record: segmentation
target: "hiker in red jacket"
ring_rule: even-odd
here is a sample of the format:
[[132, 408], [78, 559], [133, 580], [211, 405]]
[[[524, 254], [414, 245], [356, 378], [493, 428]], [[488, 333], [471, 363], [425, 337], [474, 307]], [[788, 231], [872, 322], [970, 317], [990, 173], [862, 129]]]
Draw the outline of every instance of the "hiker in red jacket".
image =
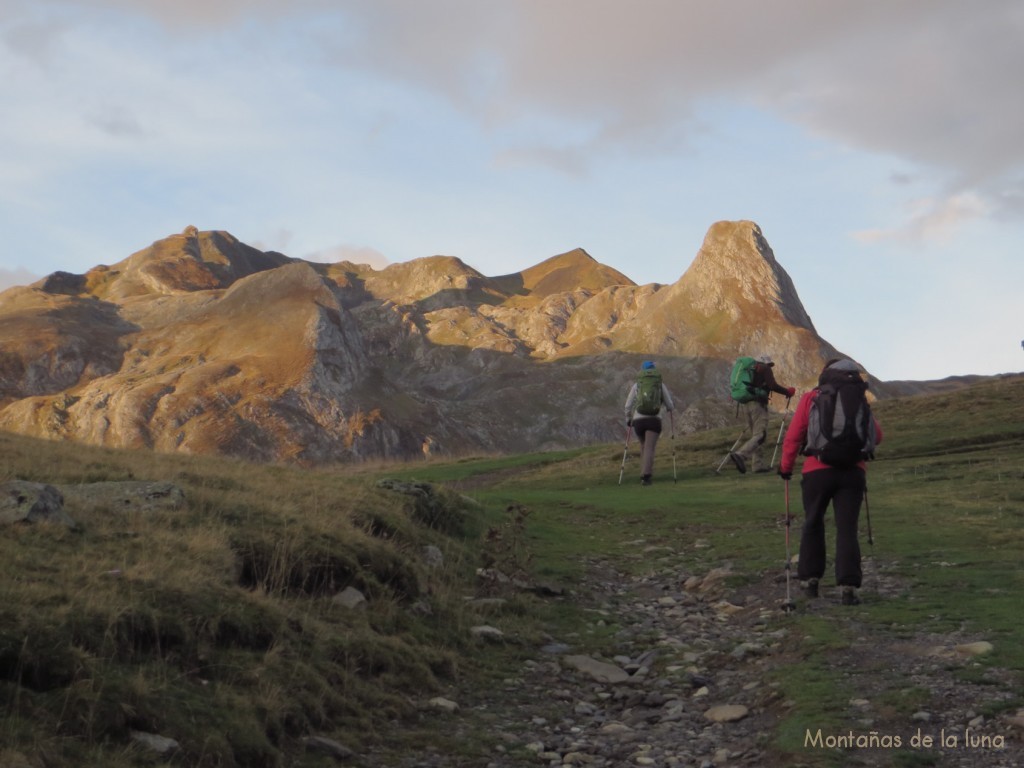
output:
[[[852, 460], [848, 466], [838, 466], [828, 463], [819, 455], [808, 455], [809, 430], [815, 430], [817, 421], [812, 415], [812, 406], [821, 395], [823, 387], [840, 377], [859, 383], [862, 393], [867, 387], [857, 366], [852, 360], [829, 360], [821, 374], [818, 387], [805, 393], [800, 399], [784, 439], [779, 474], [787, 482], [792, 476], [798, 454], [804, 453], [801, 483], [805, 519], [802, 530], [797, 574], [808, 597], [819, 597], [819, 581], [825, 572], [826, 549], [824, 516], [831, 502], [834, 510], [836, 533], [835, 574], [843, 605], [855, 605], [860, 602], [857, 593], [862, 581], [861, 556], [858, 538], [858, 525], [860, 508], [866, 492], [866, 466], [864, 460]], [[873, 445], [882, 442], [882, 430], [874, 416], [868, 415], [873, 427]], [[810, 442], [817, 442], [811, 434]]]

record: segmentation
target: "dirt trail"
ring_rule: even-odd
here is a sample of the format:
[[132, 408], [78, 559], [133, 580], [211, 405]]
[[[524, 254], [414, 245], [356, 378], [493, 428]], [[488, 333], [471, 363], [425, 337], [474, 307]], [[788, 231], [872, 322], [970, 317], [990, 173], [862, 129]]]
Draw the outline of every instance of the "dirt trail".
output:
[[[974, 631], [934, 632], [866, 621], [866, 610], [881, 601], [905, 603], [908, 611], [915, 611], [911, 589], [899, 579], [892, 565], [865, 552], [863, 606], [840, 606], [838, 591], [825, 580], [819, 599], [805, 598], [794, 575], [789, 586], [797, 611], [784, 612], [785, 572], [774, 568], [757, 574], [695, 566], [692, 552], [638, 545], [635, 557], [651, 565], [644, 577], [625, 574], [611, 558], [593, 557], [583, 582], [562, 598], [580, 604], [594, 620], [566, 637], [554, 637], [543, 647], [531, 649], [519, 674], [493, 690], [453, 689], [449, 695], [461, 705], [453, 725], [458, 733], [491, 733], [490, 755], [461, 762], [441, 754], [421, 755], [388, 764], [424, 768], [459, 765], [495, 768], [547, 765], [630, 766], [672, 766], [787, 768], [830, 765], [887, 767], [1010, 768], [1024, 767], [1024, 722], [1019, 675], [983, 664], [986, 645], [999, 640]], [[582, 656], [620, 668], [628, 677], [615, 683], [599, 680], [566, 662]], [[816, 684], [835, 704], [819, 711], [786, 697], [786, 689], [798, 675], [802, 702]], [[616, 625], [615, 651], [609, 652], [595, 626]], [[743, 716], [717, 723], [708, 718], [714, 707], [730, 708]], [[499, 476], [474, 477], [474, 489], [493, 483]], [[778, 749], [780, 729], [788, 732], [787, 753]]]

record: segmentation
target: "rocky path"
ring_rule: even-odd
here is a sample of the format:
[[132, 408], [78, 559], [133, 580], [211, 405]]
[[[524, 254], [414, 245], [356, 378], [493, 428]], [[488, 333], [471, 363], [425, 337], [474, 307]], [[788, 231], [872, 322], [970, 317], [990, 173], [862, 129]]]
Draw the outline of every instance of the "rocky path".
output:
[[[874, 629], [858, 618], [859, 607], [841, 606], [833, 589], [812, 602], [801, 595], [796, 581], [791, 584], [799, 615], [820, 618], [824, 637], [807, 640], [796, 616], [780, 610], [786, 584], [778, 572], [737, 577], [726, 565], [696, 574], [678, 570], [659, 552], [657, 561], [667, 566], [652, 577], [622, 575], [609, 561], [593, 560], [586, 583], [567, 599], [584, 601], [593, 620], [573, 636], [549, 639], [500, 690], [453, 692], [459, 708], [452, 714], [433, 713], [439, 726], [464, 732], [488, 732], [494, 741], [491, 755], [470, 762], [431, 752], [373, 764], [429, 768], [458, 765], [500, 768], [527, 766], [671, 766], [789, 768], [796, 766], [946, 766], [960, 768], [1012, 768], [1024, 765], [1024, 714], [1018, 711], [1020, 680], [994, 669], [966, 678], [960, 673], [988, 648], [985, 638], [958, 634], [907, 636]], [[840, 711], [804, 712], [785, 695], [786, 677], [816, 643], [823, 644], [828, 666], [844, 691]], [[868, 559], [864, 601], [907, 599], [901, 586]], [[778, 751], [777, 736], [781, 726], [790, 732], [789, 755]], [[619, 627], [609, 652], [606, 626]]]

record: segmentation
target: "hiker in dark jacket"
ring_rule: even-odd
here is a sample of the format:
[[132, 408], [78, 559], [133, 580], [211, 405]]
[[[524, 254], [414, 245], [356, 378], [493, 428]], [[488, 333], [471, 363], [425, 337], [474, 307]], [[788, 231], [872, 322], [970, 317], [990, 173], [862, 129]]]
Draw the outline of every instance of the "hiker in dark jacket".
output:
[[748, 440], [737, 450], [728, 455], [740, 473], [745, 473], [749, 467], [755, 472], [767, 472], [770, 468], [763, 464], [762, 447], [767, 437], [768, 419], [768, 404], [771, 393], [775, 392], [790, 398], [795, 394], [796, 390], [792, 387], [784, 387], [777, 383], [772, 369], [774, 364], [769, 356], [763, 355], [756, 359], [752, 387], [762, 390], [768, 394], [743, 404], [747, 421], [747, 427], [743, 434], [750, 433]]
[[[657, 415], [642, 414], [638, 410], [639, 383], [635, 382], [629, 391], [625, 405], [625, 414], [628, 426], [632, 428], [641, 445], [642, 485], [651, 486], [656, 445], [662, 430], [661, 410], [668, 411], [671, 422], [672, 436], [674, 440], [674, 404], [667, 386], [661, 383], [661, 404]], [[655, 370], [655, 364], [649, 360], [642, 364], [642, 372], [650, 372]]]
[[[829, 465], [816, 456], [804, 456], [801, 484], [805, 520], [802, 531], [797, 574], [808, 597], [819, 597], [819, 581], [825, 572], [826, 548], [824, 516], [831, 502], [834, 510], [836, 533], [835, 577], [841, 592], [841, 603], [854, 606], [860, 602], [857, 592], [862, 582], [861, 556], [857, 532], [860, 508], [866, 492], [866, 464], [862, 461], [848, 468], [840, 468]], [[784, 438], [779, 473], [786, 482], [791, 478], [797, 458], [807, 441], [811, 405], [819, 395], [819, 389], [813, 389], [802, 396]], [[827, 362], [818, 381], [823, 384], [829, 370], [860, 372], [855, 362], [844, 359]], [[882, 442], [882, 429], [875, 418], [874, 444]]]

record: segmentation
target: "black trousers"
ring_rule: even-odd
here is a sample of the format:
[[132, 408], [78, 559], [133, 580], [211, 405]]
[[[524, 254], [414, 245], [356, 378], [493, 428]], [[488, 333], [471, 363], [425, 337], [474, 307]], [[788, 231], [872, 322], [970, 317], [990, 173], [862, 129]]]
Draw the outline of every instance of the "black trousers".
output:
[[662, 423], [659, 416], [644, 416], [633, 419], [633, 429], [639, 440], [641, 447], [641, 456], [642, 476], [648, 477], [652, 475], [656, 448], [662, 429]]
[[859, 514], [866, 487], [866, 474], [858, 467], [839, 469], [830, 467], [805, 473], [801, 478], [802, 497], [805, 515], [801, 538], [798, 566], [798, 579], [822, 578], [826, 565], [825, 517], [830, 502], [834, 510], [836, 531], [835, 542], [835, 573], [837, 586], [860, 587], [862, 580], [861, 555], [858, 537]]

